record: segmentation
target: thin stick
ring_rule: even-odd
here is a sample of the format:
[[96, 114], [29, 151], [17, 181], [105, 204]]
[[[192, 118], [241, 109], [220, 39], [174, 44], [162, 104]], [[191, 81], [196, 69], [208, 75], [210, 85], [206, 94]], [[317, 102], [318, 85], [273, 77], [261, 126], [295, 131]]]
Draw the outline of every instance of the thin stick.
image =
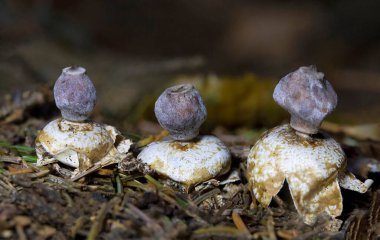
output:
[[117, 174], [116, 177], [116, 189], [118, 194], [122, 194], [123, 192], [123, 185], [120, 178], [119, 174]]
[[121, 200], [117, 197], [114, 198], [109, 201], [109, 202], [102, 205], [100, 210], [98, 212], [97, 216], [92, 225], [90, 229], [90, 231], [87, 237], [87, 240], [95, 240], [100, 232], [102, 231], [103, 225], [104, 222], [107, 214], [112, 207], [120, 201]]
[[250, 234], [250, 232], [245, 224], [241, 218], [237, 211], [234, 210], [232, 213], [232, 219], [234, 223], [238, 230], [245, 234], [251, 235]]
[[163, 234], [164, 233], [162, 227], [153, 220], [147, 215], [139, 209], [132, 204], [128, 203], [127, 204], [128, 208], [131, 213], [138, 216], [139, 218], [145, 222], [146, 222], [146, 226], [150, 228], [155, 232], [156, 236], [159, 236]]
[[22, 158], [21, 157], [13, 156], [0, 156], [0, 162], [5, 162], [9, 163], [20, 164], [22, 162]]
[[200, 203], [209, 198], [215, 195], [220, 193], [221, 192], [219, 188], [216, 188], [200, 196], [193, 200], [193, 203], [196, 205], [200, 204]]
[[70, 179], [73, 181], [73, 182], [78, 180], [83, 177], [97, 170], [102, 167], [104, 166], [98, 165], [94, 165], [94, 166], [87, 170], [77, 175]]

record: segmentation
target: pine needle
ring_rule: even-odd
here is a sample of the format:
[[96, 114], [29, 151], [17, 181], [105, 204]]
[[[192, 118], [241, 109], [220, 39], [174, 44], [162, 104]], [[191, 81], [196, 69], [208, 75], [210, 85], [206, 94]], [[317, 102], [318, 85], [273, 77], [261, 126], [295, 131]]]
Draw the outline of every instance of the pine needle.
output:
[[250, 233], [247, 227], [240, 216], [236, 211], [233, 211], [232, 214], [232, 219], [234, 223], [238, 230], [245, 234], [248, 234], [249, 236]]

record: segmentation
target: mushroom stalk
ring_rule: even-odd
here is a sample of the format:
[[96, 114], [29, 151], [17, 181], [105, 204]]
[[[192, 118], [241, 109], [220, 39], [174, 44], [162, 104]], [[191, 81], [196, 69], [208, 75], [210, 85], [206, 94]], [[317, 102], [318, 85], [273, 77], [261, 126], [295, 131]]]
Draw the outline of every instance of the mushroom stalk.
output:
[[315, 134], [317, 134], [319, 130], [319, 126], [315, 126], [315, 125], [309, 123], [308, 121], [301, 118], [297, 116], [291, 116], [290, 121], [290, 126], [295, 130], [298, 135], [305, 137]]

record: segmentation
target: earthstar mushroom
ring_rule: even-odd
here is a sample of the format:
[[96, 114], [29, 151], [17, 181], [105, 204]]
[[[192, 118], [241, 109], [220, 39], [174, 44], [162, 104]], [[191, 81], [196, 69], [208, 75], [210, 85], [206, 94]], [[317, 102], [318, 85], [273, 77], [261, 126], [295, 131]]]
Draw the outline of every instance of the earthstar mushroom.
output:
[[199, 136], [199, 128], [205, 120], [207, 116], [207, 112], [202, 99], [198, 91], [191, 84], [183, 84], [171, 87], [165, 90], [160, 96], [155, 104], [155, 114], [160, 125], [170, 133], [169, 137], [161, 141], [151, 143], [138, 155], [138, 159], [145, 163], [159, 174], [181, 183], [187, 188], [223, 174], [229, 170], [231, 162], [230, 152], [223, 142], [216, 137], [212, 136]]
[[62, 73], [59, 77], [54, 86], [54, 96], [57, 107], [61, 110], [62, 118], [54, 120], [46, 125], [43, 130], [39, 131], [36, 141], [37, 165], [41, 166], [57, 161], [76, 169], [73, 174], [73, 177], [94, 166], [102, 167], [113, 163], [117, 163], [125, 157], [131, 144], [130, 140], [124, 138], [118, 130], [111, 126], [97, 123], [87, 120], [94, 108], [96, 100], [96, 90], [91, 80], [86, 74], [86, 70], [81, 67], [68, 67], [63, 69]]
[[351, 173], [346, 170], [346, 157], [340, 145], [329, 135], [319, 131], [319, 127], [324, 118], [335, 109], [337, 102], [337, 96], [330, 83], [324, 78], [324, 74], [317, 71], [313, 65], [309, 67], [302, 67], [281, 79], [275, 89], [273, 96], [276, 102], [291, 114], [290, 124], [279, 126], [265, 132], [250, 151], [247, 161], [247, 176], [250, 190], [254, 198], [264, 207], [268, 207], [272, 199], [280, 191], [286, 179], [297, 211], [302, 216], [305, 223], [311, 225], [315, 223], [318, 216], [326, 214], [334, 219], [342, 213], [342, 197], [339, 185], [344, 188], [362, 193], [366, 192], [373, 182], [369, 179], [362, 183]]

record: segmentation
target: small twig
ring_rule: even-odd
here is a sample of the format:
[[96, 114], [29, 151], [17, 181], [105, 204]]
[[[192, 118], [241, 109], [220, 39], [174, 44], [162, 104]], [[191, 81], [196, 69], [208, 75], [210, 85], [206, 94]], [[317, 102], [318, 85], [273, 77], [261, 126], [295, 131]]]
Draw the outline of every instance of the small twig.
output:
[[5, 162], [9, 163], [20, 164], [22, 162], [22, 158], [17, 156], [0, 156], [0, 162]]
[[19, 240], [28, 240], [24, 231], [23, 227], [20, 225], [16, 225], [16, 230], [18, 237]]
[[213, 227], [200, 228], [196, 230], [195, 230], [192, 236], [192, 238], [198, 238], [207, 239], [210, 237], [227, 237], [233, 239], [238, 239], [244, 237], [241, 232], [237, 229], [233, 227], [227, 226], [215, 226]]
[[274, 226], [274, 222], [273, 215], [272, 211], [268, 208], [267, 211], [269, 213], [268, 215], [268, 219], [266, 221], [266, 226], [268, 234], [269, 239], [277, 239]]
[[209, 198], [215, 195], [220, 193], [221, 192], [219, 188], [216, 188], [200, 196], [193, 200], [193, 203], [196, 205], [200, 204], [200, 203]]
[[25, 233], [24, 228], [25, 227], [31, 224], [31, 219], [27, 217], [23, 216], [16, 216], [15, 215], [14, 220], [16, 226], [16, 230], [18, 237], [18, 239], [22, 240], [26, 240], [28, 239]]
[[33, 179], [36, 178], [40, 178], [45, 176], [49, 174], [50, 172], [50, 170], [48, 169], [44, 170], [42, 170], [38, 172], [29, 174], [27, 175], [29, 176]]
[[162, 235], [164, 232], [161, 226], [154, 221], [147, 215], [139, 209], [132, 204], [128, 203], [125, 204], [128, 206], [129, 210], [132, 214], [136, 215], [142, 220], [145, 222], [147, 227], [152, 229], [152, 231], [154, 231], [156, 236], [162, 236]]
[[73, 182], [78, 180], [83, 177], [97, 170], [103, 166], [100, 165], [94, 165], [94, 166], [77, 175], [70, 179], [73, 181]]
[[285, 209], [287, 206], [285, 202], [278, 196], [277, 195], [273, 197], [273, 199], [277, 204], [279, 207]]
[[131, 180], [133, 181], [128, 181], [126, 184], [126, 186], [130, 187], [134, 187], [145, 191], [152, 191], [152, 188], [147, 185], [145, 185], [140, 182], [136, 180]]
[[82, 195], [83, 193], [82, 188], [86, 187], [86, 186], [81, 184], [70, 181], [50, 174], [43, 180], [54, 185], [55, 186], [59, 186], [60, 188], [72, 193], [79, 194], [77, 195]]
[[16, 169], [14, 170], [10, 168], [10, 175], [16, 175], [29, 174], [34, 172], [34, 169], [30, 168], [26, 168]]
[[23, 158], [22, 163], [22, 165], [28, 168], [34, 169], [32, 170], [39, 172], [37, 171], [41, 171], [41, 168], [40, 168], [35, 165], [28, 162], [26, 162]]
[[81, 227], [83, 226], [85, 219], [82, 215], [81, 217], [80, 217], [75, 221], [74, 225], [71, 229], [71, 233], [70, 233], [72, 238], [76, 238], [75, 237]]
[[103, 225], [104, 222], [107, 214], [112, 207], [120, 201], [120, 198], [116, 197], [115, 197], [108, 202], [102, 205], [100, 210], [98, 212], [97, 216], [92, 225], [90, 229], [90, 231], [87, 237], [87, 240], [95, 240], [100, 232], [102, 231]]
[[227, 210], [227, 209], [233, 205], [233, 202], [229, 199], [227, 200], [226, 200], [225, 204], [221, 206], [219, 210], [216, 212], [215, 216], [219, 217], [226, 214], [223, 213]]
[[61, 176], [65, 178], [67, 178], [71, 177], [72, 173], [71, 171], [65, 168], [59, 167], [61, 166], [57, 163], [54, 163], [51, 165], [53, 170], [55, 171]]
[[245, 224], [241, 218], [237, 211], [234, 210], [232, 213], [232, 219], [234, 223], [238, 230], [245, 234], [250, 235], [250, 232]]
[[67, 203], [68, 208], [69, 207], [72, 207], [73, 205], [73, 201], [69, 194], [65, 191], [62, 191], [62, 195], [65, 199]]
[[11, 187], [1, 180], [0, 181], [0, 186], [1, 186], [7, 190], [10, 191], [14, 190], [11, 188]]
[[[316, 234], [322, 232], [324, 228], [328, 225], [325, 223], [317, 226], [312, 230], [303, 234], [304, 235], [301, 235], [295, 238], [297, 240], [305, 240], [309, 239]], [[357, 238], [352, 238], [355, 239]]]
[[123, 192], [123, 185], [120, 178], [119, 174], [117, 174], [115, 179], [116, 181], [116, 191], [118, 194], [122, 194]]
[[0, 174], [0, 183], [5, 185], [2, 186], [4, 187], [10, 191], [16, 190], [16, 189], [10, 182], [3, 174]]
[[107, 185], [89, 185], [87, 186], [86, 186], [88, 190], [93, 191], [100, 191], [109, 192], [114, 194], [115, 192], [115, 191], [114, 187]]
[[[158, 193], [161, 198], [166, 201], [178, 207], [183, 209], [186, 214], [191, 217], [195, 220], [201, 223], [206, 226], [209, 226], [209, 223], [198, 215], [198, 208], [194, 205], [190, 203], [189, 202], [185, 208], [180, 205], [177, 201], [168, 195], [160, 191]], [[194, 211], [196, 212], [191, 212]]]

